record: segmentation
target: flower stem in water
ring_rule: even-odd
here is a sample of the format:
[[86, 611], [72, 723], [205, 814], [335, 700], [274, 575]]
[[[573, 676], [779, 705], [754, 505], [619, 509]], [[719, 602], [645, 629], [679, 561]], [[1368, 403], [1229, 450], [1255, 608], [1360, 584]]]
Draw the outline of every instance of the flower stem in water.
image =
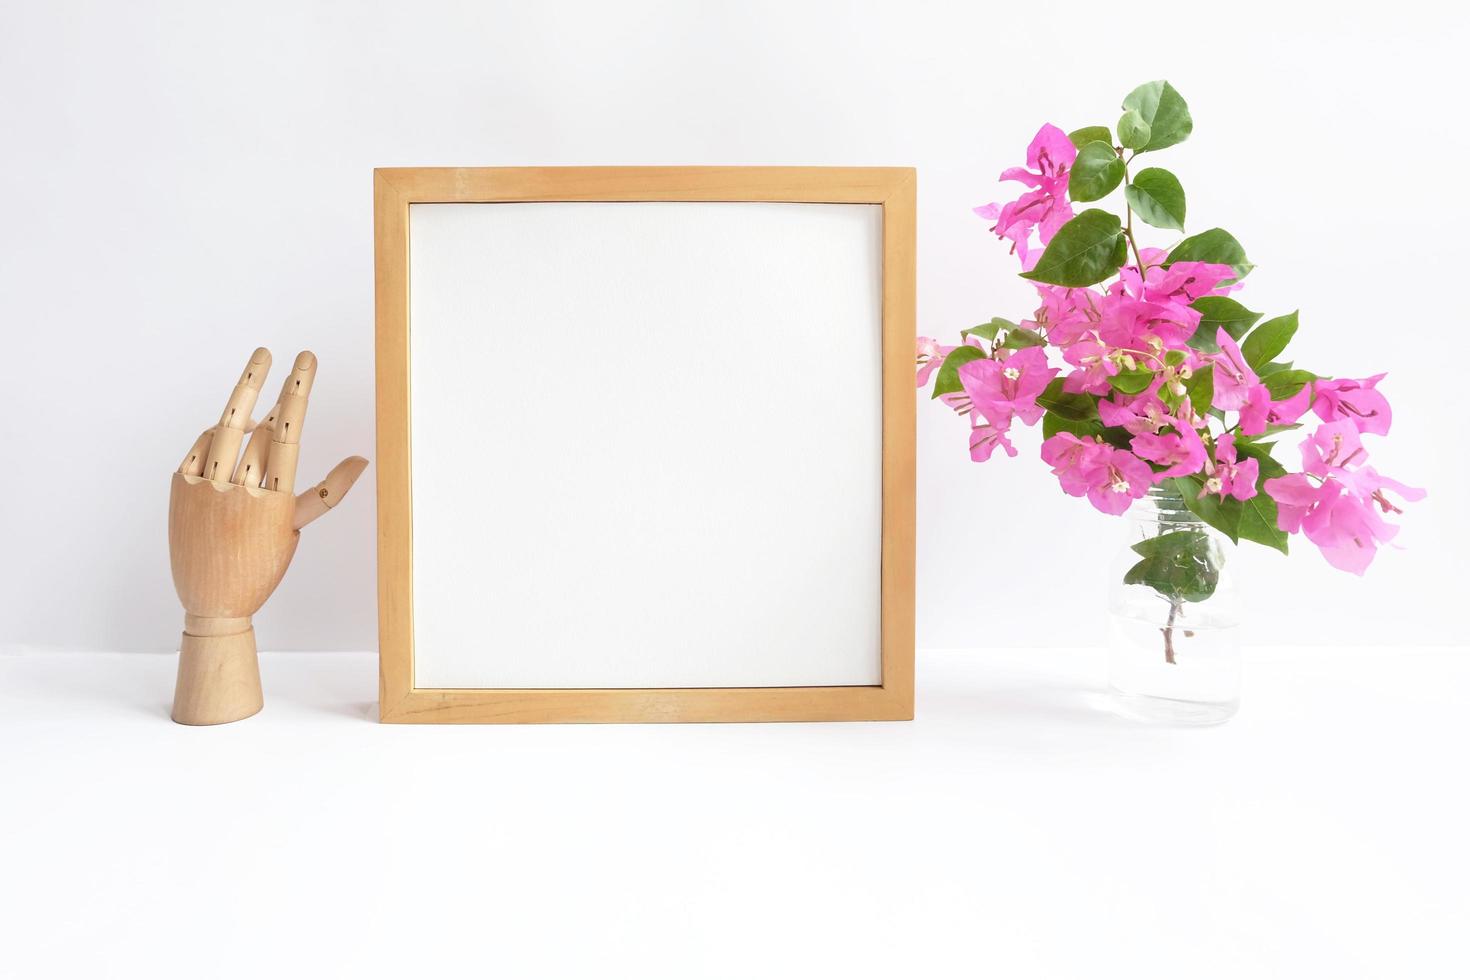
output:
[[1176, 664], [1175, 651], [1173, 641], [1174, 625], [1177, 617], [1182, 610], [1182, 601], [1173, 597], [1170, 601], [1170, 610], [1165, 627], [1160, 630], [1163, 636], [1165, 659], [1168, 664]]

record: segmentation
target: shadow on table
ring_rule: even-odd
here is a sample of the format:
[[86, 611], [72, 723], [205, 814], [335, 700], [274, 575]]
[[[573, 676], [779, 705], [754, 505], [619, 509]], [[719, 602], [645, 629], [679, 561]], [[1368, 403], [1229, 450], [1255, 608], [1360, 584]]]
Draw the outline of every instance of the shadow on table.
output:
[[[119, 714], [170, 722], [178, 655], [149, 653], [65, 655], [64, 665], [51, 660], [48, 653], [35, 653], [20, 659], [34, 659], [34, 669], [11, 669], [8, 695], [51, 705], [53, 711], [84, 713], [89, 716]], [[347, 654], [333, 655], [280, 653], [262, 656], [261, 668], [265, 707], [257, 717], [326, 715], [376, 723], [377, 717], [375, 664]]]
[[376, 698], [368, 697], [377, 691], [377, 664], [375, 658], [370, 660], [351, 653], [327, 653], [295, 654], [283, 652], [261, 657], [261, 671], [267, 712], [275, 705], [284, 712], [300, 715], [326, 715], [376, 723], [378, 715]]
[[1057, 725], [1110, 730], [1137, 729], [1140, 725], [1114, 713], [1108, 697], [1100, 690], [1044, 685], [1039, 682], [1035, 684], [995, 687], [949, 687], [923, 691], [917, 709], [920, 717], [927, 720], [964, 719], [980, 725], [995, 724], [1010, 727], [1053, 727]]

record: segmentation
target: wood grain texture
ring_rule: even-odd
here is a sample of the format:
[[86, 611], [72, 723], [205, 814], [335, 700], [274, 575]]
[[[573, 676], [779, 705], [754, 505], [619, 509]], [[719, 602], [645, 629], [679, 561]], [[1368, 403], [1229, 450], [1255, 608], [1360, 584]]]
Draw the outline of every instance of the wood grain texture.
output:
[[295, 496], [175, 473], [172, 477], [169, 512], [170, 559], [176, 591], [187, 613], [200, 618], [248, 617], [263, 605], [285, 574], [300, 537], [292, 526]]
[[517, 167], [509, 168], [390, 168], [375, 170], [376, 181], [390, 186], [404, 205], [411, 203], [471, 203], [548, 201], [705, 201], [884, 204], [906, 182], [913, 183], [914, 171], [904, 168], [748, 167]]
[[[915, 172], [904, 168], [715, 167], [582, 167], [574, 168], [402, 168], [377, 170], [374, 174], [380, 676], [380, 719], [388, 723], [696, 722], [904, 720], [913, 718], [915, 487], [915, 412], [911, 376], [915, 325]], [[515, 201], [704, 201], [875, 204], [883, 206], [883, 455], [881, 685], [838, 687], [498, 690], [445, 690], [414, 687], [409, 309], [408, 214], [413, 203], [482, 203]]]
[[180, 655], [171, 717], [176, 723], [194, 726], [218, 725], [240, 720], [256, 714], [264, 706], [254, 633], [247, 620], [244, 630], [223, 635], [194, 635], [186, 630], [181, 640]]
[[[216, 725], [241, 719], [259, 712], [263, 702], [251, 616], [265, 602], [285, 574], [300, 537], [291, 525], [296, 499], [291, 495], [176, 473], [172, 477], [169, 511], [170, 560], [176, 591], [186, 611], [172, 717], [186, 725]], [[227, 471], [233, 459], [221, 463]]]

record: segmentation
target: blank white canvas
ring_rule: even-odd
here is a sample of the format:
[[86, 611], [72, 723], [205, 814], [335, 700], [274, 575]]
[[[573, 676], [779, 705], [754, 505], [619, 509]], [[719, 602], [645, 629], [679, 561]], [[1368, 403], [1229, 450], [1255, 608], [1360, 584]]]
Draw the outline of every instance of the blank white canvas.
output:
[[583, 688], [866, 685], [881, 683], [880, 639], [882, 215], [878, 205], [731, 203], [431, 203], [410, 207], [410, 320], [415, 686], [450, 688]]

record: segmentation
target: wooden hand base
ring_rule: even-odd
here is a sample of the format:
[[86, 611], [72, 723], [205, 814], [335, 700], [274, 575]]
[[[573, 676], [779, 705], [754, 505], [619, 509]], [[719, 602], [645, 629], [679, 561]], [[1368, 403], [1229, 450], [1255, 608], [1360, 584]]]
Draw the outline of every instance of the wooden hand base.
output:
[[254, 632], [249, 617], [234, 619], [207, 619], [189, 616], [182, 637], [172, 719], [179, 724], [201, 726], [221, 724], [244, 719], [262, 710], [263, 699]]

